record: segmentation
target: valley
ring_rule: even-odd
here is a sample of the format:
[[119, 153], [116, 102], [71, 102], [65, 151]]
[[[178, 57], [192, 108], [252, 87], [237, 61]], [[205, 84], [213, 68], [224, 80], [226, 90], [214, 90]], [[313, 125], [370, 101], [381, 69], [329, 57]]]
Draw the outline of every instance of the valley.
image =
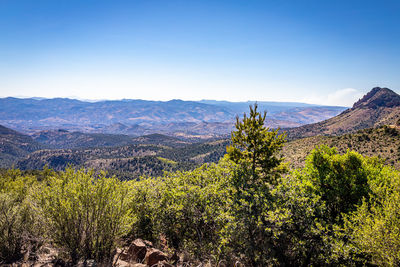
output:
[[[217, 162], [226, 152], [226, 146], [231, 142], [227, 133], [221, 134], [218, 129], [206, 134], [210, 129], [209, 125], [218, 123], [203, 123], [190, 128], [191, 135], [178, 135], [176, 131], [174, 137], [158, 133], [136, 137], [131, 135], [121, 134], [88, 133], [64, 130], [50, 130], [36, 131], [28, 135], [20, 133], [3, 127], [0, 136], [1, 143], [0, 166], [4, 168], [14, 166], [23, 170], [49, 168], [59, 171], [71, 166], [76, 168], [83, 167], [106, 171], [112, 175], [116, 175], [122, 179], [139, 179], [142, 175], [155, 176], [161, 176], [165, 171], [189, 170], [206, 163]], [[305, 158], [314, 147], [323, 144], [337, 148], [339, 153], [345, 153], [348, 149], [353, 150], [365, 156], [375, 156], [380, 158], [396, 168], [400, 168], [400, 140], [399, 136], [400, 112], [400, 96], [386, 88], [375, 88], [350, 108], [336, 116], [317, 123], [281, 130], [286, 132], [288, 141], [282, 151], [283, 155], [290, 164], [291, 168], [303, 167]], [[230, 106], [235, 104], [223, 102], [220, 107]], [[231, 129], [225, 125], [224, 130]]]

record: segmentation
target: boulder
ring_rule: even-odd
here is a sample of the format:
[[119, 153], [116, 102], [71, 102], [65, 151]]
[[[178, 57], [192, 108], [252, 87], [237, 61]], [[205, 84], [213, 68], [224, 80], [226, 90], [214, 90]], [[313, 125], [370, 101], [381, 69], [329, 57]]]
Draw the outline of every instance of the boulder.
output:
[[135, 262], [143, 262], [144, 258], [145, 260], [146, 252], [147, 252], [146, 245], [142, 239], [135, 239], [130, 245], [128, 249], [125, 253], [121, 253], [121, 259], [126, 261]]
[[[145, 262], [148, 266], [152, 266], [159, 263], [160, 262], [166, 261], [168, 260], [168, 256], [164, 253], [161, 251], [157, 249], [150, 248], [149, 250], [148, 248], [145, 258]], [[161, 266], [163, 266], [162, 264]]]
[[153, 243], [152, 242], [147, 240], [143, 240], [143, 241], [147, 247], [151, 247], [152, 248], [153, 247]]
[[130, 261], [130, 256], [125, 252], [117, 252], [119, 253], [115, 256], [120, 260], [125, 261], [127, 262]]

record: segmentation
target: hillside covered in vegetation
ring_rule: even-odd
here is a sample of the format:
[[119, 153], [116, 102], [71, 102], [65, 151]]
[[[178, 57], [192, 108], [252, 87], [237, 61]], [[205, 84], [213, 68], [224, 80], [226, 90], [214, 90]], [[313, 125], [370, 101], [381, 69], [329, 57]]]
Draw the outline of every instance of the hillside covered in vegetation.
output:
[[164, 171], [189, 170], [199, 166], [204, 163], [217, 162], [225, 153], [228, 140], [219, 140], [202, 143], [190, 143], [177, 146], [171, 141], [168, 145], [152, 144], [145, 143], [135, 145], [112, 147], [89, 148], [83, 149], [55, 149], [39, 150], [16, 162], [15, 167], [25, 170], [39, 170], [46, 166], [57, 171], [65, 170], [68, 166], [90, 168], [106, 171], [111, 175], [116, 174], [122, 179], [137, 179], [142, 175], [158, 176], [162, 175]]
[[[205, 163], [218, 162], [221, 157], [226, 154], [226, 147], [231, 141], [227, 139], [191, 143], [161, 135], [152, 135], [131, 139], [137, 143], [126, 146], [70, 149], [52, 149], [40, 150], [29, 154], [16, 161], [14, 166], [23, 170], [41, 170], [45, 166], [58, 171], [64, 170], [69, 166], [90, 168], [107, 171], [111, 175], [115, 174], [122, 179], [136, 179], [143, 175], [158, 176], [162, 175], [164, 171], [191, 170]], [[375, 156], [385, 160], [386, 164], [393, 166], [398, 169], [400, 168], [400, 128], [396, 125], [389, 125], [376, 128], [363, 129], [356, 132], [337, 136], [315, 136], [288, 141], [282, 151], [282, 155], [286, 158], [290, 168], [304, 167], [306, 157], [316, 146], [324, 144], [336, 148], [340, 154], [344, 154], [348, 149], [369, 157]]]
[[375, 128], [370, 128], [358, 131], [354, 133], [337, 136], [316, 136], [299, 139], [288, 142], [283, 149], [282, 152], [290, 166], [295, 168], [304, 166], [306, 157], [316, 146], [325, 145], [331, 147], [335, 147], [340, 154], [344, 154], [348, 150], [356, 151], [358, 153], [364, 156], [373, 157], [378, 157], [385, 161], [389, 165], [391, 165], [400, 170], [400, 126], [394, 125], [385, 126]]
[[10, 167], [17, 160], [28, 155], [30, 153], [37, 150], [44, 148], [43, 145], [35, 141], [30, 137], [0, 125], [0, 167]]

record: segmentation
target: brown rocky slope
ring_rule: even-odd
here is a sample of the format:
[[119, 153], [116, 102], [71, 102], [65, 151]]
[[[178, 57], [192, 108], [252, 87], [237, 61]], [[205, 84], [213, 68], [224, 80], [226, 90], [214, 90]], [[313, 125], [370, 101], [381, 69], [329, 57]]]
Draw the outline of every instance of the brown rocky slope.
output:
[[319, 135], [340, 135], [357, 131], [362, 129], [378, 127], [384, 125], [394, 125], [400, 120], [400, 95], [390, 89], [386, 88], [375, 87], [361, 99], [354, 104], [353, 107], [344, 111], [340, 114], [334, 117], [318, 123], [310, 124], [287, 130], [288, 139], [291, 140], [304, 137], [309, 137]]

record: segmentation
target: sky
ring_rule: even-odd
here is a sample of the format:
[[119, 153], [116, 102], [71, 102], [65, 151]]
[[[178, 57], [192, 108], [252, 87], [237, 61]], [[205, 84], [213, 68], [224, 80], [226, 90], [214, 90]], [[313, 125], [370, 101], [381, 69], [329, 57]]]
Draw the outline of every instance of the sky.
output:
[[167, 100], [174, 99], [193, 100], [210, 99], [234, 101], [292, 101], [319, 104], [349, 106], [374, 87], [387, 87], [400, 94], [400, 1], [338, 0], [334, 1], [308, 0], [235, 1], [211, 0], [196, 1], [152, 0], [109, 0], [0, 0], [0, 97], [66, 97], [82, 99], [130, 99]]

